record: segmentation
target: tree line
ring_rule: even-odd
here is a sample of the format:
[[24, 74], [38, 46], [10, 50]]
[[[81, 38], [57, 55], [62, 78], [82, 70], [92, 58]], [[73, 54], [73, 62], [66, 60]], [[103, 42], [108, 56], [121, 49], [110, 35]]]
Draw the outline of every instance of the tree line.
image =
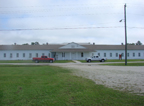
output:
[[[144, 45], [140, 42], [142, 41], [138, 41], [135, 43], [127, 43], [127, 45]], [[21, 45], [40, 45], [40, 43], [36, 41], [37, 42], [31, 42], [31, 44], [25, 43]], [[48, 43], [44, 43], [41, 45], [48, 45]], [[123, 43], [122, 44], [123, 46]]]

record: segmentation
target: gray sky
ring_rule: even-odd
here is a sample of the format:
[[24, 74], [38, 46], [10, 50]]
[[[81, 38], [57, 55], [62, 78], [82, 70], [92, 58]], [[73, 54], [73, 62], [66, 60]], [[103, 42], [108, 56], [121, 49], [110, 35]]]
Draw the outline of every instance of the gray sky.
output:
[[68, 0], [11, 0], [0, 0], [0, 44], [13, 44], [15, 43], [20, 44], [29, 43], [37, 41], [41, 44], [48, 42], [49, 43], [59, 43], [82, 42], [87, 42], [99, 44], [120, 44], [125, 42], [124, 27], [124, 21], [120, 23], [119, 20], [124, 19], [124, 4], [127, 3], [127, 29], [128, 43], [135, 43], [139, 40], [144, 44], [144, 0]]

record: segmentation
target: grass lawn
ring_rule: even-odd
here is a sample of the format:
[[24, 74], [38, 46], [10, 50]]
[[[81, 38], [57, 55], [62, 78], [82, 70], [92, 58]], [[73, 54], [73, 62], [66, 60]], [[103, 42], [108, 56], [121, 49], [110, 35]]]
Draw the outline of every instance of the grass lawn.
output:
[[70, 70], [64, 69], [59, 67], [49, 66], [24, 66], [4, 65], [0, 65], [0, 106], [4, 106], [8, 105], [13, 106], [22, 106], [20, 105], [27, 106], [49, 106], [53, 105], [58, 106], [62, 106], [66, 105], [71, 106], [75, 105], [78, 106], [144, 106], [144, 96], [140, 96], [136, 95], [130, 93], [117, 91], [110, 88], [107, 88], [101, 85], [96, 85], [93, 81], [81, 77], [73, 76]]
[[[116, 59], [108, 60], [110, 59], [106, 60], [106, 62], [125, 62], [125, 59], [121, 60]], [[131, 62], [140, 61], [144, 61], [144, 59], [129, 59], [126, 61]], [[80, 62], [85, 63], [87, 62], [84, 60], [79, 60]], [[98, 61], [91, 61], [94, 62], [100, 62]]]
[[109, 64], [101, 64], [99, 65], [104, 65], [117, 66], [144, 66], [144, 63], [127, 63], [127, 65], [124, 64], [126, 63], [111, 63]]
[[[34, 61], [30, 60], [0, 60], [0, 63], [36, 63]], [[71, 60], [58, 60], [54, 61], [54, 63], [65, 63], [74, 62]], [[48, 62], [39, 62], [42, 63], [50, 63]]]
[[31, 60], [0, 60], [0, 63], [35, 63]]

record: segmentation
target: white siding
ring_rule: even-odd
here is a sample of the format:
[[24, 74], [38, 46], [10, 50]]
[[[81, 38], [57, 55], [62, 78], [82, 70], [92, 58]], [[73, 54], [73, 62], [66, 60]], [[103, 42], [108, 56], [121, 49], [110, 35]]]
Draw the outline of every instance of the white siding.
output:
[[65, 57], [62, 57], [62, 52], [57, 52], [59, 53], [56, 53], [57, 60], [85, 60], [86, 57], [89, 57], [89, 52], [83, 52], [83, 56], [82, 58], [81, 55], [82, 52], [63, 52], [65, 53]]
[[[123, 59], [125, 59], [125, 52], [124, 50], [96, 50], [96, 52], [83, 52], [83, 58], [81, 55], [82, 52], [64, 52], [65, 54], [66, 55], [62, 57], [62, 52], [60, 52], [56, 53], [56, 59], [59, 60], [85, 60], [85, 58], [93, 55], [98, 55], [99, 53], [100, 57], [104, 57], [104, 53], [106, 54], [106, 58], [109, 59], [119, 59], [119, 54], [123, 53], [124, 55], [122, 58]], [[50, 51], [48, 50], [1, 50], [0, 53], [0, 60], [32, 60], [33, 57], [36, 57], [36, 53], [37, 53], [39, 58], [40, 57], [43, 55], [50, 56], [48, 55], [52, 56]], [[129, 50], [126, 52], [130, 54], [129, 55], [127, 58], [128, 59], [144, 59], [144, 50]], [[116, 55], [117, 52], [117, 57]], [[31, 58], [30, 56], [31, 53]], [[3, 56], [5, 55], [6, 57]]]
[[[44, 52], [44, 55], [49, 56], [50, 51], [46, 50], [1, 50], [0, 55], [0, 60], [32, 60], [33, 57], [36, 57], [36, 52], [38, 55], [38, 57], [41, 57]], [[6, 54], [6, 57], [4, 57], [4, 54]], [[17, 54], [18, 52], [18, 56], [17, 58]], [[30, 58], [30, 54], [31, 52], [31, 56]], [[12, 53], [12, 58], [11, 56]], [[23, 56], [24, 55], [26, 56]]]
[[[93, 52], [92, 51], [91, 55], [92, 57], [92, 53], [95, 55], [98, 55], [99, 52], [100, 56], [100, 57], [104, 57], [104, 53], [106, 53], [106, 58], [109, 59], [119, 59], [119, 54], [122, 54], [123, 52], [123, 56], [122, 59], [125, 59], [125, 50], [97, 50], [97, 52]], [[144, 59], [144, 50], [128, 50], [127, 53], [129, 53], [129, 56], [127, 56], [127, 59]], [[118, 57], [116, 57], [116, 53], [118, 53]], [[111, 52], [112, 56], [111, 58], [110, 54]], [[135, 53], [135, 56], [133, 56], [133, 53]], [[140, 56], [138, 55], [140, 52]]]

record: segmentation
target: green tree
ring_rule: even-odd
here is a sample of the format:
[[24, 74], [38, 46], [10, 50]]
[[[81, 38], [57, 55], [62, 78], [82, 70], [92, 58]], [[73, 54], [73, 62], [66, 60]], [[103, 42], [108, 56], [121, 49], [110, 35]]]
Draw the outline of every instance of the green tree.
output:
[[23, 44], [21, 45], [30, 45], [27, 43]]
[[31, 42], [31, 45], [39, 45], [39, 42]]
[[141, 41], [137, 41], [136, 45], [142, 45]]
[[135, 43], [127, 43], [127, 45], [135, 45]]

